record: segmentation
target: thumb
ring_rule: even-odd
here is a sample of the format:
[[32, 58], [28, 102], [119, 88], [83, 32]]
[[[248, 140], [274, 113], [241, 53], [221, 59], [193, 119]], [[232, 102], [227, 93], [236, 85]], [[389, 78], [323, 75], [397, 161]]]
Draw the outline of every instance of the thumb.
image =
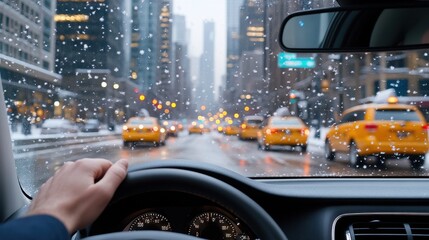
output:
[[108, 169], [103, 178], [96, 183], [99, 187], [101, 187], [106, 191], [112, 194], [112, 196], [120, 184], [125, 178], [127, 173], [128, 165], [128, 160], [124, 159], [121, 159], [115, 163]]

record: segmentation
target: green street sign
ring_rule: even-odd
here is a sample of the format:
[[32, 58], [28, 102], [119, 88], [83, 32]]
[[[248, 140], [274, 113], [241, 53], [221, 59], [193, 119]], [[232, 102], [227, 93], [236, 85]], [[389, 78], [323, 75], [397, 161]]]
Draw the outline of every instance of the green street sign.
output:
[[314, 68], [316, 65], [315, 60], [312, 58], [298, 58], [296, 54], [282, 52], [278, 54], [278, 67], [281, 68]]

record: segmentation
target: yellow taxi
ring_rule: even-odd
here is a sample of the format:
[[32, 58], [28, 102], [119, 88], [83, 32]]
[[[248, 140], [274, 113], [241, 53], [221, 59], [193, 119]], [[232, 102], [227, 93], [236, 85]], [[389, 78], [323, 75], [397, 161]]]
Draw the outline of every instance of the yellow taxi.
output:
[[266, 120], [261, 127], [260, 131], [258, 133], [258, 148], [264, 150], [268, 150], [272, 146], [299, 146], [304, 153], [307, 149], [307, 141], [309, 134], [309, 130], [305, 123], [301, 119], [297, 117], [290, 116], [288, 117], [271, 117]]
[[238, 135], [240, 132], [240, 124], [238, 123], [231, 123], [233, 124], [228, 124], [223, 127], [223, 132], [225, 135], [232, 136], [238, 136]]
[[245, 116], [241, 124], [238, 136], [240, 140], [255, 139], [257, 138], [257, 133], [258, 135], [259, 128], [262, 123], [264, 119], [262, 116]]
[[208, 132], [210, 132], [210, 128], [206, 126], [207, 125], [200, 121], [193, 121], [188, 128], [189, 135], [190, 134], [202, 134]]
[[385, 160], [393, 158], [397, 159], [405, 157], [409, 159], [413, 169], [419, 169], [423, 166], [425, 159], [425, 155], [428, 151], [428, 126], [424, 117], [417, 107], [411, 105], [397, 104], [393, 100], [391, 104], [367, 104], [358, 106], [351, 108], [344, 112], [342, 119], [328, 131], [325, 141], [325, 157], [329, 160], [334, 160], [336, 152], [344, 152], [349, 154], [349, 161], [351, 166], [355, 167], [359, 167], [365, 164], [368, 156], [377, 156], [377, 165], [385, 167]]
[[156, 146], [163, 145], [165, 144], [166, 134], [166, 129], [160, 125], [157, 118], [149, 117], [131, 117], [123, 127], [122, 136], [124, 146], [131, 146], [138, 142], [145, 142], [152, 143]]

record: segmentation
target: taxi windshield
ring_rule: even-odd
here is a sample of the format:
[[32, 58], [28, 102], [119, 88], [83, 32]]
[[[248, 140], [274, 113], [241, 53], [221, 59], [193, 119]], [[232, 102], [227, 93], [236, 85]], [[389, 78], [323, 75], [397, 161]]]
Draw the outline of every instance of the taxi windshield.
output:
[[[250, 178], [364, 177], [429, 176], [428, 154], [429, 82], [429, 49], [396, 52], [318, 53], [293, 53], [282, 50], [278, 39], [283, 20], [293, 12], [338, 7], [337, 1], [253, 0], [64, 0], [51, 1], [19, 0], [0, 0], [0, 77], [4, 92], [15, 163], [22, 188], [31, 196], [65, 162], [84, 158], [129, 159], [130, 165], [167, 160], [215, 164]], [[400, 105], [411, 111], [392, 107]], [[97, 124], [87, 124], [96, 119]]]

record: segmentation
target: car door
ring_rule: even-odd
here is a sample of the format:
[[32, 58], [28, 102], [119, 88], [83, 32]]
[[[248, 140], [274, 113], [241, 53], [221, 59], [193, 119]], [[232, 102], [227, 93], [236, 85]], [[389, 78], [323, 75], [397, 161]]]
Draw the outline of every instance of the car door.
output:
[[346, 113], [340, 121], [338, 125], [334, 127], [334, 133], [330, 139], [330, 140], [332, 147], [338, 151], [348, 151], [349, 140], [350, 136], [350, 132], [353, 128], [354, 124], [356, 120], [356, 115], [354, 111], [352, 112]]

